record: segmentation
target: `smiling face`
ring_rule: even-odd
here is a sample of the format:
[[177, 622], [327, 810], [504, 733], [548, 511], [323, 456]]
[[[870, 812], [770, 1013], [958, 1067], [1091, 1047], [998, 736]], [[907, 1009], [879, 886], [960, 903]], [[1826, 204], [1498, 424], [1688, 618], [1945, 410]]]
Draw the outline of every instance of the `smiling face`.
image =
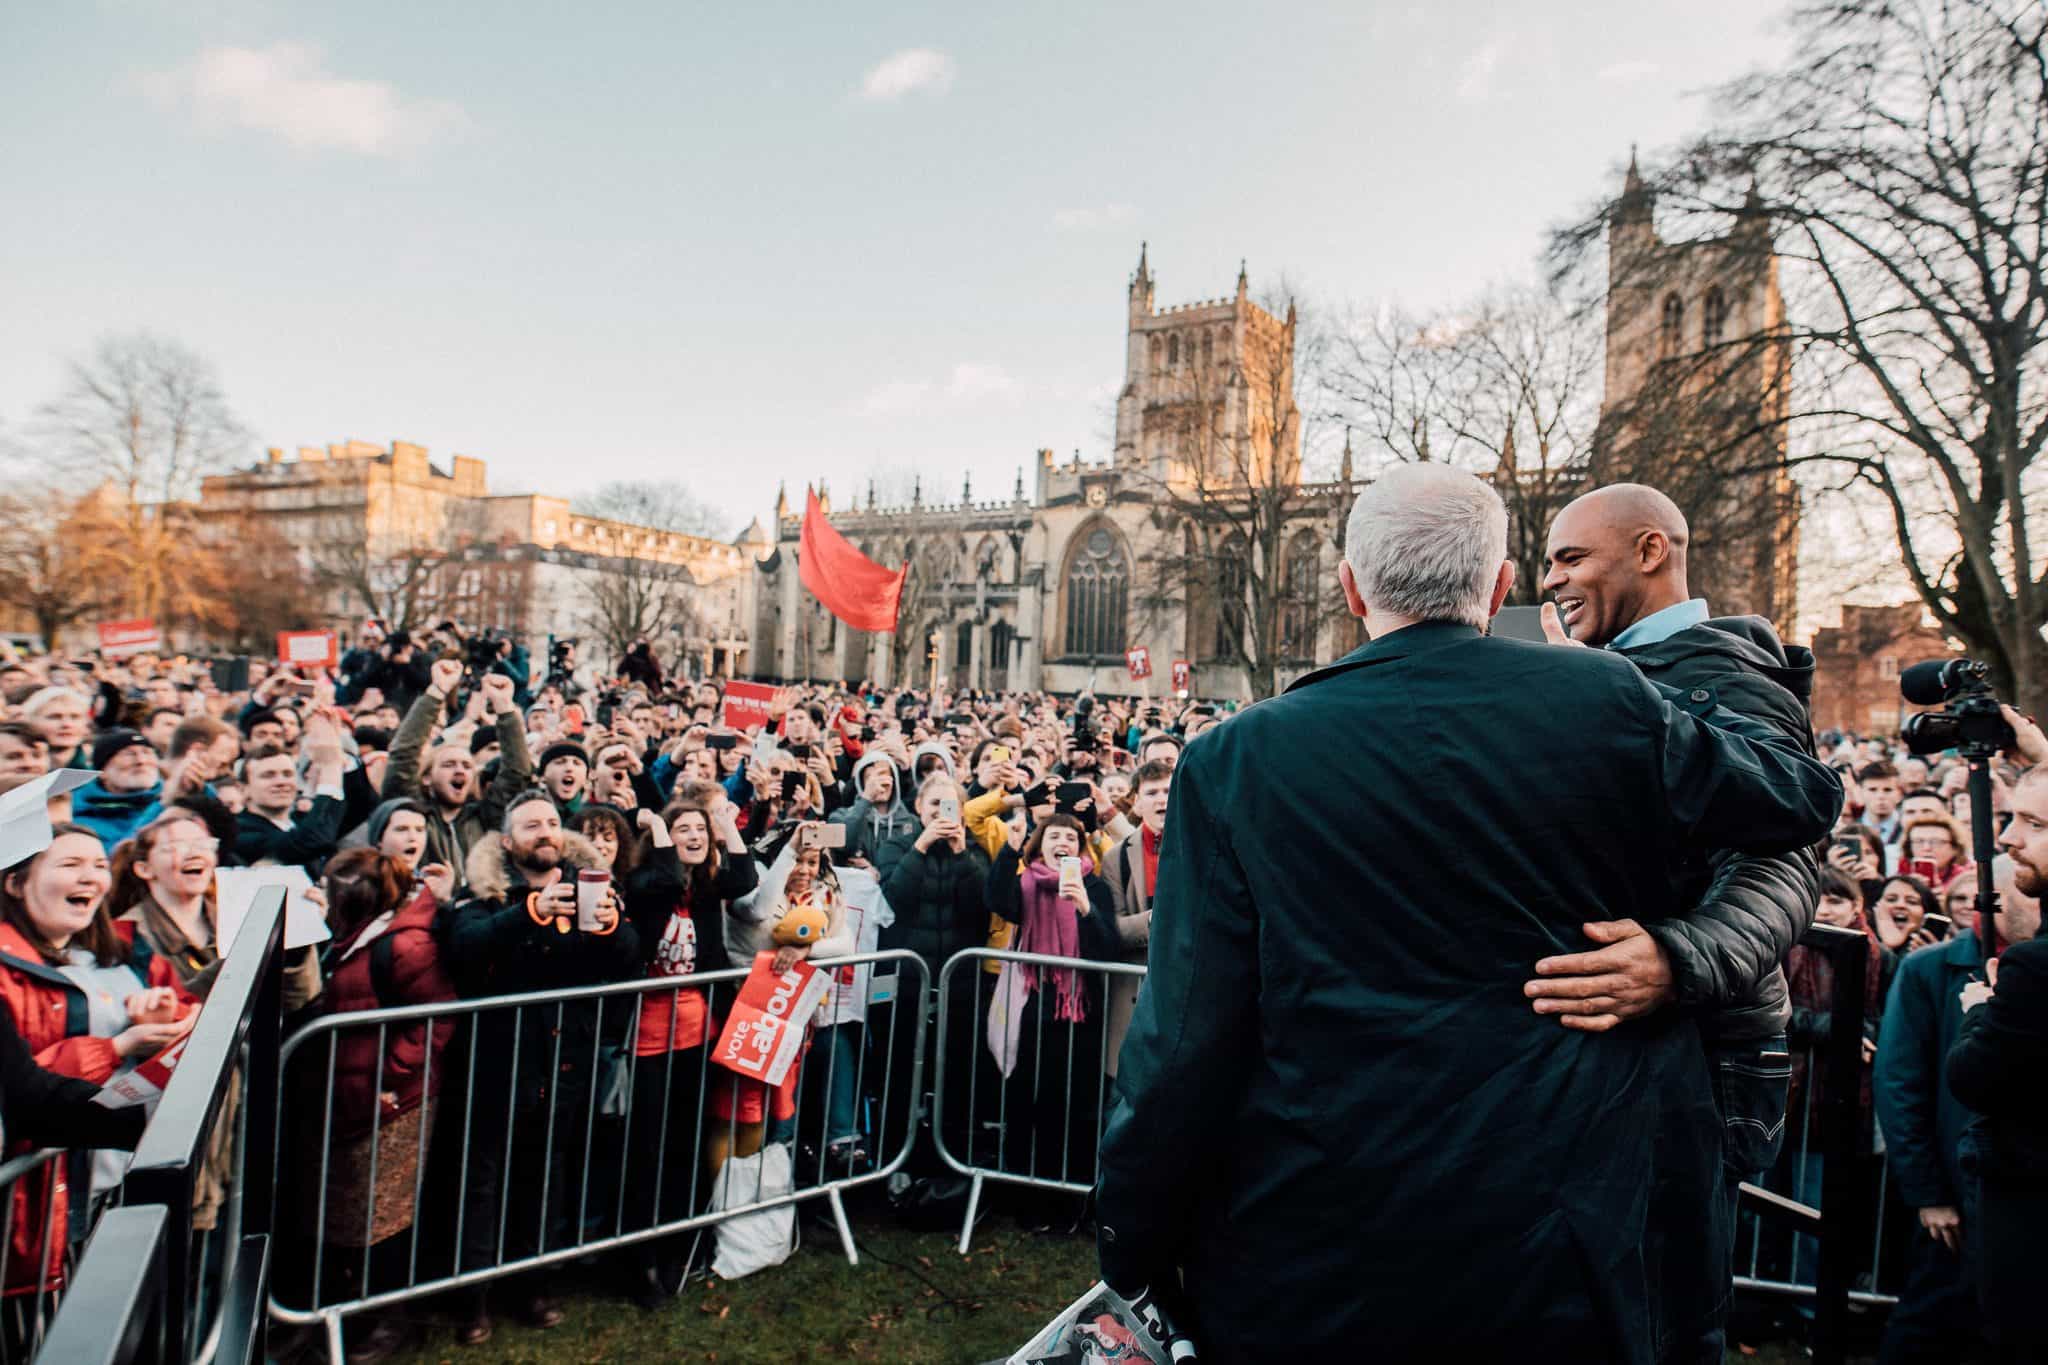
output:
[[7, 889], [21, 899], [38, 936], [53, 947], [61, 947], [92, 923], [112, 883], [106, 850], [97, 838], [87, 833], [69, 833], [60, 836], [24, 870], [10, 875]]
[[111, 792], [135, 792], [146, 791], [155, 785], [159, 777], [159, 765], [156, 751], [148, 745], [130, 743], [109, 758], [100, 775], [101, 785]]
[[213, 879], [218, 863], [218, 843], [199, 820], [179, 819], [159, 827], [146, 857], [137, 864], [136, 873], [155, 890], [160, 901], [186, 902], [203, 896]]
[[250, 759], [244, 766], [243, 778], [249, 806], [252, 810], [269, 815], [288, 814], [297, 798], [296, 764], [290, 754], [277, 754], [266, 757]]
[[1042, 861], [1055, 867], [1061, 858], [1078, 856], [1080, 851], [1080, 836], [1075, 831], [1064, 826], [1055, 825], [1045, 828], [1040, 848]]
[[703, 812], [692, 809], [678, 812], [671, 825], [671, 837], [675, 845], [679, 860], [686, 866], [700, 866], [709, 858], [712, 843], [708, 820]]
[[559, 816], [552, 803], [530, 799], [511, 813], [505, 836], [506, 847], [513, 860], [529, 873], [545, 873], [559, 865], [563, 849], [563, 834]]
[[1555, 603], [1572, 638], [1591, 646], [1603, 646], [1644, 614], [1647, 591], [1637, 552], [1638, 538], [1605, 513], [1599, 503], [1580, 500], [1566, 507], [1551, 525], [1546, 552], [1547, 573], [1541, 586]]

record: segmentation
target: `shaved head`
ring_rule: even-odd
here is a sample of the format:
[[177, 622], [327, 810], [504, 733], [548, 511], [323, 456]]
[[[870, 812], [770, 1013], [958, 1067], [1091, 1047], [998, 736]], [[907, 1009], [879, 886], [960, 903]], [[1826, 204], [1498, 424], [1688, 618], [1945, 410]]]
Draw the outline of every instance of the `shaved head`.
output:
[[1643, 617], [1687, 599], [1686, 551], [1689, 533], [1685, 516], [1668, 496], [1646, 485], [1623, 483], [1597, 488], [1568, 504], [1551, 524], [1546, 553], [1548, 569], [1542, 588], [1555, 600], [1573, 637], [1589, 645], [1603, 646]]

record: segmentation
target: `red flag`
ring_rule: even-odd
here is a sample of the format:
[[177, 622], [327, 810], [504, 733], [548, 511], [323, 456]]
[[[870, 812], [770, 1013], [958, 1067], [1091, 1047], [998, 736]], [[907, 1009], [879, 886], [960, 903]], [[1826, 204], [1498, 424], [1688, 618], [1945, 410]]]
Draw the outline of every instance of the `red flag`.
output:
[[800, 534], [799, 563], [801, 582], [833, 615], [853, 629], [874, 632], [894, 632], [907, 568], [891, 572], [870, 560], [827, 523], [814, 489], [807, 491], [807, 503]]

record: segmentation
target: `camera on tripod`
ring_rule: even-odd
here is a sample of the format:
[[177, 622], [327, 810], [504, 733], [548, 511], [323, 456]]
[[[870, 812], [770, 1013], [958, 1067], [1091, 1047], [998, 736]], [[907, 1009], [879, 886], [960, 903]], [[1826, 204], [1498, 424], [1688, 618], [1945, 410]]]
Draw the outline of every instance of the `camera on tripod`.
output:
[[1927, 661], [1908, 668], [1900, 676], [1901, 691], [1906, 700], [1922, 706], [1944, 706], [1943, 710], [1921, 713], [1906, 719], [1900, 735], [1911, 753], [1925, 755], [1955, 749], [1966, 757], [1988, 757], [2013, 746], [2016, 738], [2001, 714], [1999, 703], [1988, 680], [1989, 666], [1976, 660], [1956, 659]]

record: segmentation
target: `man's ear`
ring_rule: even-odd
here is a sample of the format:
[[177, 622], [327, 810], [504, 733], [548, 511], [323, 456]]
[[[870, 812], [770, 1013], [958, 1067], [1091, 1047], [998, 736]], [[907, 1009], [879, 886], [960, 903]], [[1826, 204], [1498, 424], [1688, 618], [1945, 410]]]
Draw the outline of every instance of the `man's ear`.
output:
[[1671, 554], [1671, 546], [1667, 537], [1660, 531], [1652, 529], [1643, 532], [1636, 546], [1640, 570], [1647, 576], [1660, 572], [1668, 564]]
[[1369, 610], [1358, 589], [1353, 569], [1347, 558], [1340, 558], [1339, 562], [1338, 575], [1350, 613], [1360, 619], [1366, 619]]
[[1504, 560], [1498, 571], [1488, 610], [1489, 619], [1497, 614], [1511, 591], [1516, 577], [1516, 566], [1512, 560]]

